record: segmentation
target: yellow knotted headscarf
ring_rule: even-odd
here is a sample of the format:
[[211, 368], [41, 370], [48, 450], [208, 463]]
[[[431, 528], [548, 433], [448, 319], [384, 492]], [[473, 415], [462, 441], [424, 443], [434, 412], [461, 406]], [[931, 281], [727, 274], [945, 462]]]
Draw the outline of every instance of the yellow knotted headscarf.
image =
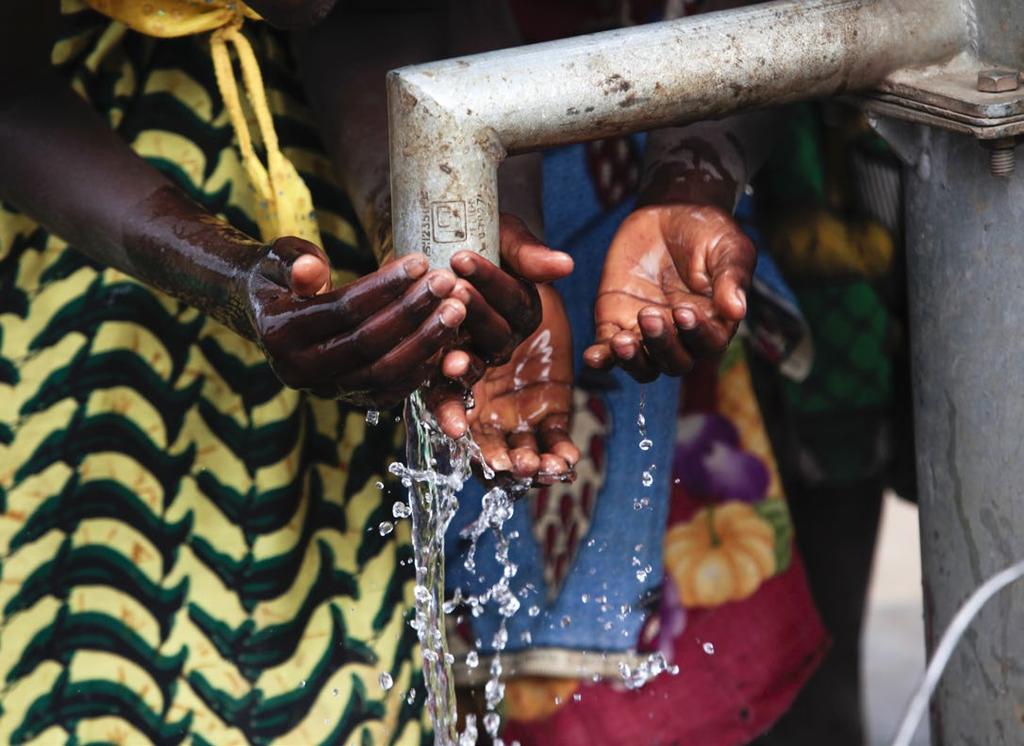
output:
[[[92, 8], [138, 32], [154, 37], [169, 38], [211, 32], [211, 51], [218, 87], [236, 135], [243, 165], [257, 197], [256, 218], [262, 236], [266, 241], [284, 235], [295, 235], [321, 245], [309, 190], [290, 161], [281, 152], [265, 93], [261, 73], [252, 47], [240, 30], [245, 19], [259, 20], [260, 16], [242, 3], [229, 0], [85, 0]], [[257, 157], [243, 110], [228, 47], [229, 43], [234, 45], [242, 73], [246, 93], [257, 122], [267, 155], [266, 166]]]

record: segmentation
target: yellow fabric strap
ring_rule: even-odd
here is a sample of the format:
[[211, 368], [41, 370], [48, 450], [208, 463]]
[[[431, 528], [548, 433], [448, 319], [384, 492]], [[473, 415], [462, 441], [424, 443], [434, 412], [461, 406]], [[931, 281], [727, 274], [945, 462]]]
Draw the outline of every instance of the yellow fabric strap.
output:
[[[86, 0], [92, 8], [143, 34], [165, 38], [211, 32], [211, 52], [218, 88], [236, 136], [244, 168], [256, 196], [255, 215], [262, 238], [268, 241], [283, 235], [299, 236], [320, 245], [320, 237], [310, 193], [294, 166], [281, 152], [256, 57], [249, 42], [240, 30], [245, 18], [259, 19], [258, 15], [241, 3], [224, 0], [147, 0]], [[243, 109], [228, 44], [235, 45], [247, 97], [255, 117], [267, 155], [267, 166], [258, 159]]]

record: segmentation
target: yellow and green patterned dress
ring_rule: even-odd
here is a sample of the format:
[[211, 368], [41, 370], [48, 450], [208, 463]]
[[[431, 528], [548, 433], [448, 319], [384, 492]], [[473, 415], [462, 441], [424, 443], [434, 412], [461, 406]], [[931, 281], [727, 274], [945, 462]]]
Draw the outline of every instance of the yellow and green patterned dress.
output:
[[[8, 205], [0, 205], [0, 743], [309, 744], [421, 743], [427, 736], [414, 632], [409, 626], [413, 579], [407, 528], [382, 536], [377, 525], [390, 518], [395, 491], [378, 487], [402, 437], [393, 415], [370, 427], [361, 412], [281, 387], [257, 347], [185, 305], [92, 261]], [[256, 198], [244, 175], [227, 113], [217, 93], [207, 36], [154, 40], [67, 0], [63, 1], [65, 31], [54, 51], [54, 63], [133, 148], [211, 210], [256, 236]], [[264, 26], [249, 24], [245, 32], [257, 50], [280, 143], [311, 189], [325, 246], [342, 282], [375, 266], [318, 141], [282, 40]], [[390, 691], [379, 684], [383, 671], [395, 679]]]

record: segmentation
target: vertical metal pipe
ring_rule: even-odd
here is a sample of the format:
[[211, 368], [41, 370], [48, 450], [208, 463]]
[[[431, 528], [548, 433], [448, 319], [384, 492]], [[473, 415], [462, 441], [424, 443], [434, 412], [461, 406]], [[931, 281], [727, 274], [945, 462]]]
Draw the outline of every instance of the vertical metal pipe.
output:
[[[1024, 313], [1024, 173], [1001, 179], [990, 175], [986, 153], [970, 137], [921, 128], [914, 165], [906, 169], [907, 227], [915, 416], [927, 638], [930, 653], [959, 605], [988, 577], [1024, 555]], [[932, 706], [934, 744], [1024, 744], [1024, 587], [1008, 588], [980, 614], [948, 667]]]
[[967, 44], [967, 27], [959, 0], [782, 0], [742, 9], [404, 68], [388, 75], [394, 238], [398, 252], [424, 251], [436, 265], [446, 265], [453, 250], [468, 248], [498, 258], [496, 166], [506, 154], [726, 115], [742, 109], [817, 97], [869, 87], [897, 68], [931, 63], [951, 57]]

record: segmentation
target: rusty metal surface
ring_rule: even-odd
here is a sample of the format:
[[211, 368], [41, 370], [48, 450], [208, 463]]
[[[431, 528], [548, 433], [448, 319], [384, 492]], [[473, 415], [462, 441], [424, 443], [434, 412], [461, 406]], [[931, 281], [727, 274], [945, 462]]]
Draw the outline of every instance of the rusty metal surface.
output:
[[425, 251], [435, 264], [445, 264], [453, 249], [468, 247], [497, 258], [497, 208], [496, 165], [506, 154], [726, 115], [744, 109], [868, 88], [898, 68], [950, 59], [968, 43], [962, 5], [956, 0], [785, 0], [775, 3], [416, 66], [392, 72], [388, 77], [394, 234], [399, 251]]
[[846, 98], [867, 111], [969, 135], [981, 140], [993, 140], [1024, 134], [1024, 88], [1010, 91], [989, 92], [978, 90], [979, 72], [987, 67], [965, 52], [946, 63], [914, 69], [902, 69], [891, 74], [872, 91]]

